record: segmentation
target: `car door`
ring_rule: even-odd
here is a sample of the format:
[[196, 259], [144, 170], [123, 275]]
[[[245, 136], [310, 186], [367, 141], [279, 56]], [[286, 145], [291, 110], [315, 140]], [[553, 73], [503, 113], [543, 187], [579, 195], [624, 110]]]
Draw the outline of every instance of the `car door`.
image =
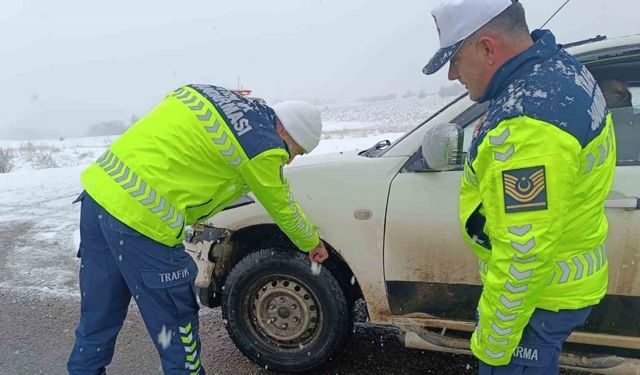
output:
[[[388, 202], [384, 248], [385, 274], [389, 304], [394, 315], [447, 320], [474, 320], [474, 312], [481, 291], [476, 258], [461, 238], [457, 215], [460, 171], [435, 172], [428, 170], [420, 151], [414, 154], [398, 173], [391, 184]], [[623, 121], [618, 109], [612, 111], [616, 123], [618, 160], [615, 182], [606, 204], [606, 213], [609, 223], [607, 246], [610, 275], [608, 294], [594, 310], [583, 330], [588, 332], [622, 336], [640, 337], [640, 263], [640, 200], [640, 116], [640, 108], [626, 108], [631, 118]], [[588, 65], [598, 80], [614, 76], [632, 84], [631, 91], [640, 92], [640, 56], [627, 56], [623, 59]], [[474, 104], [451, 121], [465, 128], [465, 147], [468, 147], [472, 131], [487, 105]], [[600, 344], [625, 346], [613, 339]]]
[[[463, 241], [458, 224], [458, 198], [461, 170], [441, 172], [431, 171], [426, 165], [419, 148], [408, 160], [392, 181], [388, 202], [385, 235], [385, 276], [390, 307], [393, 315], [420, 314], [458, 320], [473, 320], [475, 308], [480, 292], [477, 261], [473, 253]], [[451, 121], [465, 128], [464, 149], [469, 147], [472, 131], [488, 105], [472, 105]]]
[[[640, 241], [638, 235], [640, 231], [640, 147], [640, 61], [639, 52], [611, 54], [615, 57], [597, 59], [584, 62], [599, 83], [607, 100], [610, 110], [615, 127], [617, 163], [614, 183], [606, 204], [606, 213], [609, 225], [609, 233], [606, 244], [609, 267], [609, 277], [608, 294], [593, 311], [583, 331], [640, 338], [640, 317], [637, 312], [640, 311]], [[612, 79], [628, 87], [620, 87], [612, 93], [612, 86], [608, 84]], [[629, 95], [626, 105], [614, 99], [615, 95]], [[640, 344], [636, 339], [636, 347]]]

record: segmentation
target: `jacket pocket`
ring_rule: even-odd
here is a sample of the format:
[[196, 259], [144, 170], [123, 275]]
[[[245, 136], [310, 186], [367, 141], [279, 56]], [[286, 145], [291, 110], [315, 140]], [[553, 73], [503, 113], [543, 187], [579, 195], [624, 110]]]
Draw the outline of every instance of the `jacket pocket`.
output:
[[194, 261], [190, 259], [190, 262], [185, 263], [183, 266], [166, 271], [152, 271], [148, 270], [142, 271], [142, 276], [143, 282], [147, 288], [151, 289], [164, 300], [168, 303], [172, 305], [179, 320], [190, 319], [197, 318], [197, 314], [199, 307], [193, 283], [197, 275], [197, 268]]
[[186, 262], [183, 266], [167, 270], [146, 270], [142, 271], [142, 278], [144, 283], [148, 288], [155, 289], [169, 288], [187, 283], [193, 282], [197, 275], [197, 268], [194, 261]]

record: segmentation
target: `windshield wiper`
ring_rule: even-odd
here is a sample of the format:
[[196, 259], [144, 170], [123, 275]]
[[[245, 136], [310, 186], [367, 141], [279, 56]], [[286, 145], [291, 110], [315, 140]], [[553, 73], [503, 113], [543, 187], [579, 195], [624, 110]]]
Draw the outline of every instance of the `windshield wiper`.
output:
[[370, 157], [376, 156], [379, 151], [391, 145], [391, 142], [388, 140], [385, 140], [378, 142], [373, 146], [370, 148], [359, 153], [359, 155]]

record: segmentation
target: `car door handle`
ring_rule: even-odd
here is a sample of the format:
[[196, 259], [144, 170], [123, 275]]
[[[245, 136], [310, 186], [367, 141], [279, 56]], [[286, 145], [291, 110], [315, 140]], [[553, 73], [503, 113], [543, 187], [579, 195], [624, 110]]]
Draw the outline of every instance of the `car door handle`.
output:
[[640, 210], [640, 198], [634, 197], [632, 198], [614, 199], [610, 199], [605, 201], [605, 208], [619, 208], [629, 210]]

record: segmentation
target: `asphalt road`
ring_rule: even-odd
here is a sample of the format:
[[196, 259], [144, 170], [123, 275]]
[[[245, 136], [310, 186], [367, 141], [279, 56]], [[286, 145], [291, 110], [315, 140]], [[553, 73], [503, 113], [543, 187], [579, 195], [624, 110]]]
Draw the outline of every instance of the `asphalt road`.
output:
[[[74, 330], [79, 314], [79, 305], [77, 301], [69, 298], [37, 297], [19, 294], [0, 289], [0, 367], [0, 375], [25, 374], [66, 374], [66, 360], [73, 344]], [[362, 323], [358, 323], [344, 353], [326, 364], [317, 374], [391, 374], [398, 375], [421, 374], [476, 374], [477, 368], [474, 359], [469, 356], [405, 349], [399, 341], [395, 329], [376, 327]], [[203, 363], [208, 374], [275, 374], [246, 359], [235, 347], [226, 332], [219, 309], [202, 308], [200, 315]], [[161, 375], [160, 362], [135, 305], [132, 305], [118, 340], [113, 363], [107, 368], [109, 375]], [[576, 372], [562, 372], [562, 374], [580, 374]]]

